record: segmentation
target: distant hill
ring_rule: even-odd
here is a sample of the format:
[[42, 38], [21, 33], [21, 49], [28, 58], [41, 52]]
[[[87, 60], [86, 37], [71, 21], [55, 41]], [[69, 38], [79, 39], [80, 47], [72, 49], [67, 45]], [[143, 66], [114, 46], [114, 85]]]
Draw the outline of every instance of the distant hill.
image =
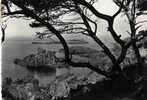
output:
[[[73, 39], [71, 40], [67, 40], [67, 43], [70, 44], [88, 44], [88, 42], [82, 39]], [[51, 42], [45, 41], [35, 41], [31, 43], [34, 44], [60, 44], [60, 41], [49, 41]]]
[[73, 39], [72, 40], [68, 40], [66, 41], [70, 44], [88, 44], [88, 42], [82, 39]]

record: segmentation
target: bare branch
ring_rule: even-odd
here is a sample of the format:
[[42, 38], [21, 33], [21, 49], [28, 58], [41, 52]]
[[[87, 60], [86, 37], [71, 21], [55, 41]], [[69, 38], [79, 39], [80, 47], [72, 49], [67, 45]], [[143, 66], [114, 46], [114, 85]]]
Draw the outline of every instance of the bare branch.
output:
[[3, 14], [6, 15], [13, 15], [20, 14], [24, 14], [22, 10], [19, 10], [17, 11], [5, 13]]
[[[86, 16], [81, 12], [83, 11], [79, 11], [79, 13], [82, 19], [85, 24], [86, 28], [87, 26], [87, 31], [89, 35], [94, 41], [100, 45], [100, 46], [104, 51], [110, 59], [114, 65], [114, 69], [118, 69], [120, 72], [121, 69], [119, 65], [118, 65], [115, 57], [111, 52], [107, 46], [97, 37], [95, 33], [93, 33], [93, 32], [88, 21], [86, 20], [88, 20]], [[79, 8], [79, 10], [80, 10], [80, 9]]]
[[110, 74], [108, 72], [104, 71], [102, 71], [102, 70], [97, 67], [99, 66], [95, 67], [93, 66], [89, 63], [83, 63], [70, 61], [67, 63], [71, 65], [74, 67], [85, 67], [90, 69], [94, 71], [103, 75], [104, 75], [104, 76], [109, 78], [110, 76]]
[[108, 15], [103, 14], [99, 12], [90, 4], [84, 0], [74, 0], [75, 2], [82, 5], [86, 7], [94, 14], [98, 17], [103, 19], [107, 21], [108, 21], [109, 26], [108, 29], [110, 32], [115, 41], [121, 45], [122, 47], [124, 45], [124, 41], [120, 39], [120, 35], [119, 37], [116, 32], [115, 32], [113, 28], [113, 24], [114, 20], [113, 17], [112, 17]]
[[124, 42], [124, 41], [120, 39], [120, 35], [117, 35], [117, 34], [114, 29], [113, 26], [114, 22], [113, 18], [112, 20], [109, 20], [108, 23], [109, 27], [108, 25], [108, 30], [109, 30], [114, 40], [118, 43], [123, 47], [125, 43]]
[[59, 30], [59, 32], [63, 33], [64, 32], [72, 30], [82, 30], [86, 31], [87, 29], [80, 27], [76, 27], [78, 28], [72, 28]]
[[9, 4], [9, 1], [7, 0], [2, 0], [1, 3], [5, 5], [8, 13], [11, 12]]
[[129, 42], [125, 44], [125, 46], [121, 49], [121, 53], [119, 57], [117, 59], [117, 63], [119, 64], [125, 59], [127, 52], [128, 49], [131, 45], [133, 41], [129, 41]]
[[63, 25], [76, 24], [85, 24], [81, 22], [75, 22], [77, 23], [71, 22], [55, 22], [59, 25]]
[[23, 12], [25, 15], [37, 20], [39, 22], [45, 26], [52, 32], [56, 35], [62, 44], [66, 52], [65, 53], [65, 58], [68, 62], [69, 58], [69, 52], [67, 44], [66, 46], [66, 41], [64, 39], [56, 29], [50, 24], [46, 22], [39, 17], [32, 11], [25, 7], [15, 0], [11, 0], [11, 2], [13, 2], [16, 6], [20, 7], [23, 11]]
[[98, 17], [103, 19], [107, 20], [111, 19], [111, 16], [106, 15], [99, 12], [89, 3], [84, 0], [72, 0], [75, 1], [77, 3], [82, 5], [86, 7], [93, 13]]
[[106, 76], [107, 78], [107, 75], [108, 77], [107, 72], [101, 71], [100, 69], [93, 66], [88, 63], [78, 63], [71, 61], [71, 60], [69, 56], [69, 50], [68, 46], [66, 42], [59, 32], [60, 31], [58, 31], [50, 24], [46, 22], [40, 18], [34, 13], [30, 10], [17, 2], [14, 1], [16, 0], [11, 0], [13, 3], [22, 9], [24, 14], [27, 16], [32, 17], [34, 19], [35, 19], [39, 22], [44, 25], [52, 32], [57, 36], [62, 44], [63, 48], [64, 46], [65, 54], [65, 62], [66, 62], [71, 65], [75, 67], [81, 66], [82, 67], [87, 67], [101, 74]]
[[[118, 11], [111, 17], [115, 18], [119, 13], [120, 15], [120, 13], [123, 8], [123, 4], [125, 0], [123, 0], [120, 6]], [[118, 1], [119, 0], [117, 0], [117, 1]]]
[[86, 16], [87, 20], [88, 20], [94, 24], [95, 26], [94, 34], [96, 35], [97, 29], [97, 23], [92, 20]]
[[136, 31], [143, 25], [140, 25], [136, 27], [135, 30]]

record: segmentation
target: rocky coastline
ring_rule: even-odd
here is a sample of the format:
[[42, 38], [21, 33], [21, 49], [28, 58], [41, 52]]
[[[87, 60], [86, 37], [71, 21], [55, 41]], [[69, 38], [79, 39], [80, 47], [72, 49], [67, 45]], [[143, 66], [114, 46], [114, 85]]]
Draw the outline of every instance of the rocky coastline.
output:
[[14, 60], [14, 64], [19, 65], [26, 68], [31, 71], [35, 70], [33, 71], [37, 70], [41, 72], [46, 72], [53, 71], [55, 70], [57, 66], [55, 65], [57, 65], [56, 61], [57, 63], [57, 58], [55, 57], [55, 53], [57, 52], [52, 51], [48, 51], [42, 48], [38, 48], [37, 52], [33, 54], [31, 54], [27, 56], [22, 59], [17, 58], [15, 59]]
[[[37, 80], [33, 77], [25, 79], [21, 79], [15, 80], [15, 81], [9, 78], [4, 79], [2, 83], [2, 97], [6, 100], [74, 100], [79, 97], [84, 96], [84, 97], [89, 96], [96, 91], [101, 94], [98, 98], [104, 98], [109, 97], [112, 91], [108, 91], [109, 96], [108, 94], [103, 91], [107, 89], [107, 88], [111, 90], [109, 84], [109, 80], [105, 79], [106, 78], [96, 73], [89, 70], [90, 69], [85, 69], [86, 74], [80, 75], [81, 71], [83, 72], [85, 71], [81, 68], [79, 69], [70, 67], [70, 72], [65, 75], [61, 75], [57, 76], [55, 80], [46, 86], [40, 86]], [[29, 70], [35, 71], [43, 69], [45, 69], [41, 71], [45, 73], [45, 71], [49, 72], [49, 70], [55, 70], [63, 65], [63, 69], [66, 65], [60, 62], [64, 59], [63, 53], [63, 49], [59, 50], [59, 52], [49, 51], [42, 48], [38, 48], [37, 52], [33, 54], [31, 54], [27, 56], [22, 59], [16, 59], [15, 58], [14, 63], [27, 68]], [[78, 45], [79, 50], [76, 50], [77, 47], [72, 47], [70, 48], [71, 52], [73, 55], [73, 60], [78, 61], [82, 61], [82, 59], [85, 61], [91, 62], [91, 64], [96, 65], [98, 65], [104, 67], [104, 70], [109, 70], [110, 63], [103, 51], [99, 51], [93, 50], [88, 48], [79, 47]], [[123, 64], [126, 65], [131, 63], [135, 63], [135, 59], [132, 55], [132, 53], [131, 49], [130, 49], [126, 58]], [[118, 53], [115, 48], [120, 49], [116, 46], [113, 47], [116, 47], [111, 49], [115, 52], [117, 52], [116, 55], [117, 57], [117, 53]], [[92, 61], [96, 61], [92, 59], [99, 59], [100, 56], [102, 58], [100, 59], [95, 62]], [[85, 49], [84, 54], [81, 52], [82, 49]], [[102, 93], [107, 94], [102, 97], [101, 96], [102, 96], [101, 92]], [[58, 53], [62, 53], [59, 57]], [[95, 89], [96, 87], [100, 89]], [[87, 50], [88, 49], [88, 53], [87, 51], [86, 53]], [[101, 63], [103, 62], [104, 64]]]

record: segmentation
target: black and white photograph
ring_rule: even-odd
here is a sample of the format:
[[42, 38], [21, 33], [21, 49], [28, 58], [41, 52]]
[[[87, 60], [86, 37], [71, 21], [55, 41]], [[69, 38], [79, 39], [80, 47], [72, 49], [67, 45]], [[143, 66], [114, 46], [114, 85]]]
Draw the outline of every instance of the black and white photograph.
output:
[[147, 0], [0, 0], [1, 14], [0, 13], [1, 20], [1, 62], [1, 99], [4, 100], [147, 100]]

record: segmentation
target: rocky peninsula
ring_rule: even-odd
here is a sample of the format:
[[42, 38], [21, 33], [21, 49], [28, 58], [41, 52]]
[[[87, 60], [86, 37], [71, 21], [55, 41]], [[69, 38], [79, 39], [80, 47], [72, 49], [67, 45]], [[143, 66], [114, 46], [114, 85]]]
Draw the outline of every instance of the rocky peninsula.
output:
[[[70, 66], [63, 63], [61, 63], [64, 58], [63, 49], [59, 50], [58, 52], [50, 51], [47, 50], [42, 48], [38, 48], [37, 52], [33, 54], [31, 54], [27, 56], [22, 59], [16, 59], [15, 58], [14, 63], [24, 67], [29, 68], [34, 70], [36, 71], [41, 69], [38, 68], [52, 68], [56, 70], [57, 72], [57, 69], [67, 68], [68, 72], [63, 74], [56, 75], [56, 78], [49, 84], [45, 86], [41, 86], [39, 85], [39, 81], [37, 80], [33, 77], [28, 77], [25, 79], [19, 79], [15, 81], [11, 80], [10, 78], [6, 78], [2, 83], [3, 85], [2, 89], [2, 93], [4, 100], [10, 100], [8, 99], [15, 100], [74, 100], [80, 97], [82, 99], [88, 99], [89, 97], [95, 97], [100, 98], [103, 100], [107, 99], [112, 100], [120, 100], [116, 98], [122, 98], [120, 95], [116, 94], [117, 95], [112, 95], [112, 91], [107, 91], [107, 93], [103, 90], [111, 90], [109, 84], [109, 80], [102, 76], [86, 68], [74, 68]], [[74, 46], [76, 47], [70, 47], [70, 51], [73, 55], [73, 60], [78, 61], [85, 61], [89, 62], [94, 65], [98, 65], [105, 70], [109, 70], [109, 66], [111, 66], [111, 64], [104, 52], [102, 50], [98, 51], [97, 50], [86, 47]], [[125, 60], [122, 64], [127, 65], [131, 63], [135, 63], [136, 60], [131, 49], [130, 49], [127, 56]], [[114, 45], [112, 49], [111, 49], [116, 55], [116, 57], [119, 53], [119, 46], [115, 45]], [[130, 95], [132, 94], [125, 94], [125, 98]], [[143, 55], [146, 57], [147, 59], [147, 55]], [[98, 94], [96, 95], [92, 94], [94, 93]], [[134, 100], [132, 99], [127, 99], [130, 100]], [[92, 99], [95, 100], [94, 98]]]

